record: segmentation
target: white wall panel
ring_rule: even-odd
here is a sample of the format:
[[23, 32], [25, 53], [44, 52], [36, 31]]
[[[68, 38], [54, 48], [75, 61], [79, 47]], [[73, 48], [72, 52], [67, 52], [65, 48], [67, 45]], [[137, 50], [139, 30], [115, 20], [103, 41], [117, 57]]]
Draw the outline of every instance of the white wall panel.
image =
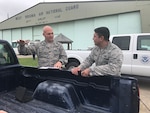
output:
[[11, 34], [11, 30], [7, 30], [3, 31], [3, 39], [7, 40], [11, 45], [11, 36], [12, 38]]
[[26, 28], [22, 28], [22, 39], [25, 40], [33, 40], [32, 37], [33, 39], [32, 28], [33, 27], [28, 27]]
[[140, 13], [138, 12], [133, 12], [131, 13], [127, 13], [118, 15], [118, 34], [133, 33], [141, 33], [141, 22]]
[[33, 30], [33, 40], [42, 40], [40, 41], [44, 40], [43, 33], [43, 26], [34, 26], [32, 32]]
[[118, 28], [117, 30], [118, 26], [118, 17], [117, 16], [119, 15], [114, 15], [110, 16], [100, 17], [94, 19], [94, 28], [101, 27], [108, 27], [110, 31], [111, 36], [113, 34], [117, 34], [118, 32]]
[[0, 39], [4, 39], [2, 37], [2, 33], [4, 32], [0, 31]]
[[12, 41], [22, 39], [21, 33], [21, 29], [12, 29]]
[[87, 20], [83, 20], [75, 21], [74, 32], [74, 37], [75, 37], [73, 41], [74, 41], [73, 46], [73, 48], [78, 49], [87, 49], [87, 48], [92, 46], [92, 48], [94, 44], [93, 43], [93, 31], [94, 33], [93, 28], [93, 19], [85, 19]]

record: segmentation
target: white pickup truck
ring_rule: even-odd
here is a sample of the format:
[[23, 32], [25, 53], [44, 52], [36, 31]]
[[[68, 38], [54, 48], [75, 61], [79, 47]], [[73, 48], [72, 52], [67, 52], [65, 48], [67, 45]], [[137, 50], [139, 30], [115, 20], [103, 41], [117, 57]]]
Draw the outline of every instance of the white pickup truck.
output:
[[[128, 75], [137, 76], [138, 74], [139, 78], [141, 76], [150, 77], [150, 33], [143, 33], [139, 34], [129, 34], [113, 35], [110, 37], [110, 41], [114, 43], [119, 46], [122, 50], [124, 55], [124, 59], [121, 72], [122, 72], [123, 75]], [[89, 55], [90, 51], [91, 50], [85, 51], [74, 51], [68, 50], [66, 51], [67, 53], [69, 62], [68, 63], [66, 66], [67, 69], [71, 69], [73, 66], [77, 66], [78, 65]]]

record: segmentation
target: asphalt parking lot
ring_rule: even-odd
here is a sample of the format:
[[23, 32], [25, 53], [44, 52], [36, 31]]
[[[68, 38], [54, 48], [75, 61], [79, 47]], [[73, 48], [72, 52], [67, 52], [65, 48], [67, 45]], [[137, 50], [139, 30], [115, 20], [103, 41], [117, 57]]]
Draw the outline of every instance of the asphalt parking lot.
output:
[[139, 80], [140, 95], [140, 112], [138, 113], [150, 113], [150, 81], [143, 81], [145, 80], [141, 81]]

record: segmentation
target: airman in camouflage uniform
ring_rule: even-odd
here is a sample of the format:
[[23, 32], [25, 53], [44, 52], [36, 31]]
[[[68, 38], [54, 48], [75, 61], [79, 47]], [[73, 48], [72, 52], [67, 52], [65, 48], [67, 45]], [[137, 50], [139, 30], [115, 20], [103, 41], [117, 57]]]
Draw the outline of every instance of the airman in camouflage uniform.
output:
[[[76, 75], [78, 75], [78, 71], [81, 71], [81, 75], [86, 77], [89, 76], [110, 75], [120, 76], [121, 74], [121, 68], [123, 60], [123, 55], [121, 49], [117, 46], [109, 41], [109, 36], [110, 34], [108, 28], [104, 27], [99, 27], [101, 28], [96, 28], [95, 31], [93, 39], [96, 46], [96, 47], [93, 48], [89, 56], [77, 67], [72, 69], [72, 73]], [[96, 64], [92, 66], [91, 66], [94, 62]]]
[[54, 34], [53, 36], [53, 31], [51, 27], [49, 26], [45, 26], [43, 29], [43, 35], [45, 36], [45, 40], [40, 42], [40, 43], [35, 44], [27, 46], [25, 46], [25, 41], [22, 40], [18, 41], [19, 45], [20, 45], [19, 48], [19, 53], [24, 55], [33, 54], [31, 53], [36, 53], [38, 58], [38, 63], [39, 67], [56, 67], [60, 68], [67, 63], [68, 59], [67, 61], [67, 56], [65, 51], [61, 43], [57, 42], [56, 43], [53, 39]]

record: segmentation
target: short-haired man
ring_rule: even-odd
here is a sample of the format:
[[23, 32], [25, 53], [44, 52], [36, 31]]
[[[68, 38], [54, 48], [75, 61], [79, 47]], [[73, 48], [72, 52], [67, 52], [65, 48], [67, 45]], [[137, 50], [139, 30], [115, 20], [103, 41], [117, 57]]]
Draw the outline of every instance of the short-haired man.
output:
[[44, 26], [43, 29], [43, 35], [45, 38], [45, 40], [44, 40], [39, 43], [32, 45], [25, 46], [26, 42], [24, 40], [20, 40], [18, 41], [19, 45], [19, 53], [25, 55], [36, 53], [38, 58], [38, 63], [39, 67], [55, 67], [60, 68], [68, 62], [66, 53], [61, 43], [57, 42], [54, 41], [54, 35], [53, 30], [51, 26]]
[[[121, 74], [121, 68], [123, 60], [123, 55], [121, 49], [117, 46], [109, 41], [109, 39], [110, 33], [108, 28], [106, 27], [100, 27], [93, 30], [95, 31], [93, 39], [96, 46], [93, 48], [90, 54], [79, 66], [72, 69], [71, 72], [76, 75], [78, 75], [78, 72], [81, 71], [81, 75], [85, 77], [90, 76], [111, 75], [120, 76]], [[92, 66], [93, 63], [95, 63], [95, 66]]]

